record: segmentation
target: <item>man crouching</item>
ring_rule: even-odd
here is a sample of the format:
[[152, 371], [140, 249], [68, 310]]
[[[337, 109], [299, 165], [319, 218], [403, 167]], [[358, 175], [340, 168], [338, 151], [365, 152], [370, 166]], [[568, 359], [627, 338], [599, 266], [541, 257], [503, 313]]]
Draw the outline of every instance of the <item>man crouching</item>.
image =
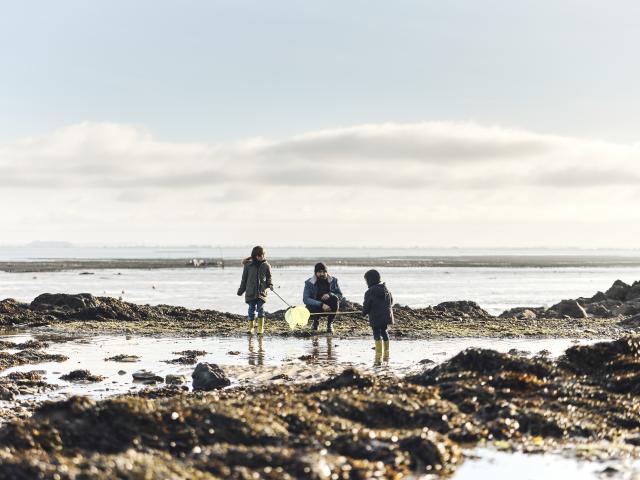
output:
[[[312, 314], [327, 313], [327, 332], [332, 334], [333, 330], [332, 325], [341, 300], [343, 296], [338, 283], [338, 279], [329, 275], [325, 264], [319, 261], [314, 268], [314, 276], [305, 281], [303, 297], [303, 301], [307, 308]], [[319, 326], [319, 315], [313, 315], [312, 329], [317, 331]]]

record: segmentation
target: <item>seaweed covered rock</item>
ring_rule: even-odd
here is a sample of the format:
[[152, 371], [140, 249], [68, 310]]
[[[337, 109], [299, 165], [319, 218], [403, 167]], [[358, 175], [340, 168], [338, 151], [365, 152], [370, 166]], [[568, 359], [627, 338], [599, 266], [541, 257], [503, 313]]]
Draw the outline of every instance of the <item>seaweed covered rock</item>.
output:
[[566, 350], [564, 354], [559, 360], [559, 365], [577, 374], [585, 375], [602, 374], [610, 373], [614, 370], [619, 369], [622, 361], [628, 364], [630, 360], [640, 359], [640, 336], [627, 336], [614, 341], [601, 342], [590, 345], [584, 345], [574, 346]]
[[61, 376], [60, 379], [71, 382], [86, 383], [100, 382], [104, 380], [105, 377], [98, 375], [92, 374], [89, 370], [83, 369], [79, 369], [71, 371], [67, 374]]
[[373, 378], [370, 376], [362, 374], [361, 372], [353, 368], [348, 368], [338, 375], [332, 378], [327, 379], [327, 380], [311, 386], [309, 391], [317, 391], [333, 389], [339, 389], [349, 387], [357, 387], [359, 388], [371, 386], [373, 383]]
[[511, 317], [524, 320], [535, 320], [538, 316], [542, 314], [544, 310], [543, 308], [523, 307], [516, 307], [505, 311], [498, 316], [501, 318], [511, 318]]
[[449, 360], [431, 369], [426, 370], [420, 374], [409, 377], [410, 381], [420, 384], [433, 385], [441, 374], [453, 372], [470, 372], [483, 375], [495, 375], [499, 372], [512, 372], [531, 375], [541, 378], [550, 377], [554, 372], [554, 367], [552, 363], [541, 358], [530, 359], [519, 356], [503, 353], [488, 349], [470, 348], [461, 352]]
[[436, 310], [454, 312], [452, 313], [461, 314], [478, 317], [490, 317], [491, 315], [483, 309], [474, 301], [448, 301], [438, 304], [435, 308]]
[[27, 305], [10, 298], [0, 301], [0, 314], [7, 315], [12, 315], [20, 313]]
[[49, 362], [62, 362], [68, 360], [68, 357], [58, 354], [50, 354], [37, 350], [27, 349], [18, 352], [14, 354], [2, 351], [0, 351], [0, 370], [16, 366]]
[[198, 364], [192, 373], [193, 385], [193, 390], [213, 390], [225, 387], [230, 385], [230, 381], [222, 369], [218, 365], [203, 362]]
[[545, 450], [561, 446], [565, 453], [573, 447], [588, 458], [598, 458], [602, 454], [628, 457], [640, 431], [636, 394], [640, 394], [640, 347], [637, 336], [569, 349], [559, 362], [524, 358], [489, 350], [469, 349], [423, 375], [405, 378], [379, 376], [368, 380], [351, 370], [325, 382], [306, 384], [276, 384], [230, 388], [207, 393], [186, 393], [179, 387], [155, 389], [100, 401], [78, 397], [44, 404], [29, 418], [11, 420], [0, 426], [0, 460], [8, 478], [52, 478], [56, 475], [95, 479], [152, 477], [167, 478], [313, 478], [412, 478], [433, 472], [448, 477], [461, 459], [461, 443], [472, 449], [479, 441], [485, 446], [498, 439], [506, 449]]
[[94, 308], [99, 305], [99, 301], [89, 293], [71, 294], [59, 294], [43, 293], [34, 299], [31, 303], [30, 307], [35, 310], [45, 310], [53, 307], [70, 310], [80, 310], [90, 308]]

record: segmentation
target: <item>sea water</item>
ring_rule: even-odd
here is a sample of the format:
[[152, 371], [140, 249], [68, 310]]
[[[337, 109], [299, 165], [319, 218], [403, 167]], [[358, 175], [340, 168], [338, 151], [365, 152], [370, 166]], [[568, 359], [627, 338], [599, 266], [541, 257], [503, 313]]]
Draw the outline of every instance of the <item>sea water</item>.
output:
[[[452, 300], [472, 300], [491, 313], [498, 314], [507, 309], [518, 306], [534, 307], [551, 305], [563, 299], [590, 296], [600, 290], [606, 290], [617, 278], [629, 283], [640, 279], [640, 267], [509, 268], [443, 267], [420, 268], [378, 267], [397, 304], [422, 307]], [[204, 308], [243, 314], [246, 308], [244, 300], [236, 295], [242, 271], [239, 267], [195, 269], [197, 268], [133, 270], [129, 269], [24, 273], [0, 272], [0, 299], [11, 298], [27, 302], [43, 292], [90, 293], [100, 296], [111, 296], [135, 303], [180, 305], [191, 308]], [[273, 281], [277, 292], [288, 304], [301, 305], [304, 281], [313, 274], [313, 263], [306, 267], [285, 267], [273, 269]], [[343, 292], [348, 299], [361, 303], [365, 289], [364, 274], [366, 267], [329, 266], [330, 273], [338, 278]], [[274, 311], [287, 306], [272, 293], [267, 304], [267, 311]]]

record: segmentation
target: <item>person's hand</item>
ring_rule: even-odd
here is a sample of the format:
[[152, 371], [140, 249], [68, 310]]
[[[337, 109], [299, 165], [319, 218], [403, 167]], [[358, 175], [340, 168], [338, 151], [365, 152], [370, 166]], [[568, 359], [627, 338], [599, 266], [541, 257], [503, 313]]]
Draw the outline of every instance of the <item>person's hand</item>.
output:
[[243, 292], [239, 290], [238, 290], [237, 294], [238, 296], [242, 296]]
[[269, 285], [268, 288], [269, 289], [272, 291], [274, 291], [274, 289], [273, 285]]
[[330, 295], [328, 294], [324, 294], [321, 298], [321, 300], [326, 301], [330, 298]]
[[322, 310], [326, 312], [327, 312], [331, 311], [331, 307], [329, 305], [325, 304], [322, 305]]

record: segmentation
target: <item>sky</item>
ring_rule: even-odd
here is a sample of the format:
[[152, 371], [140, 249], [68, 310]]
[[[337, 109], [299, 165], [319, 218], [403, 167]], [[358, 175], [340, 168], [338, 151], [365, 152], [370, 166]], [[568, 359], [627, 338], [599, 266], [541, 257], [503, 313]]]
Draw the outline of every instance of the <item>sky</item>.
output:
[[0, 244], [52, 241], [112, 245], [151, 244], [389, 246], [530, 247], [636, 247], [640, 228], [640, 67], [636, 51], [640, 41], [640, 3], [633, 1], [548, 0], [350, 1], [93, 1], [0, 1]]

